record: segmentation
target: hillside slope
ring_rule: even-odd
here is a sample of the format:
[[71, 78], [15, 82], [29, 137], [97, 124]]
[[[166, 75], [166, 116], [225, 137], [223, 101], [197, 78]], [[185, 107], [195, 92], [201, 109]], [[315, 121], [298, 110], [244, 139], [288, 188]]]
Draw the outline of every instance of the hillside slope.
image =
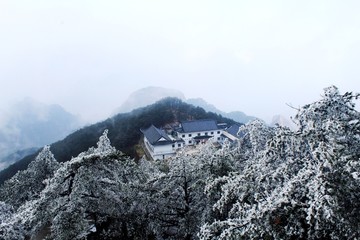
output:
[[[154, 104], [141, 108], [135, 110], [129, 113], [119, 114], [113, 117], [99, 123], [85, 127], [71, 134], [64, 139], [51, 145], [51, 150], [58, 161], [63, 162], [67, 161], [76, 156], [90, 147], [94, 146], [105, 129], [109, 130], [108, 136], [114, 147], [132, 157], [137, 157], [134, 147], [139, 141], [141, 136], [140, 128], [148, 127], [152, 124], [158, 127], [163, 126], [168, 123], [172, 123], [178, 121], [200, 119], [213, 119], [219, 122], [224, 122], [230, 124], [236, 123], [233, 120], [225, 118], [215, 113], [207, 112], [203, 109], [186, 103], [176, 98], [166, 98]], [[1, 172], [0, 173], [0, 185], [7, 179], [13, 176], [17, 171], [25, 169], [31, 161], [35, 159], [38, 152], [24, 158]]]

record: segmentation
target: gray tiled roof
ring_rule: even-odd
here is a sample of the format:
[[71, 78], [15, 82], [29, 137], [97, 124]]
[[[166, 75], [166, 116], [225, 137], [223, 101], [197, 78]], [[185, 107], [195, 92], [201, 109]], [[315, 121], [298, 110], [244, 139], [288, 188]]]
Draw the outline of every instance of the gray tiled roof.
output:
[[181, 122], [182, 130], [182, 132], [186, 133], [191, 132], [196, 132], [205, 131], [216, 130], [219, 128], [214, 120], [196, 120], [194, 121], [189, 121]]
[[237, 137], [237, 132], [238, 134], [239, 128], [240, 126], [236, 124], [235, 124], [231, 126], [227, 129], [225, 130], [232, 135]]
[[[141, 131], [151, 144], [162, 143], [169, 143], [173, 141], [169, 138], [169, 136], [164, 132], [166, 131], [157, 128], [153, 125], [146, 129], [141, 129]], [[166, 139], [166, 141], [157, 142], [162, 138]]]
[[238, 135], [239, 129], [241, 125], [237, 124], [233, 124], [232, 126], [225, 130], [228, 132], [228, 133], [238, 138], [243, 136], [239, 135], [241, 136]]

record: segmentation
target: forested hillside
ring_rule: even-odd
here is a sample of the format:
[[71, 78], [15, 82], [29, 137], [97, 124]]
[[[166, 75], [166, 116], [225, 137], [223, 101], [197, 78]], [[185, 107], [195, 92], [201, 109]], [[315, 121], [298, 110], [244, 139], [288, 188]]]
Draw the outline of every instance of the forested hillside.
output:
[[[215, 113], [207, 112], [202, 108], [187, 104], [176, 98], [167, 98], [149, 106], [135, 110], [129, 113], [119, 114], [102, 122], [89, 126], [83, 128], [73, 133], [62, 140], [50, 145], [51, 150], [58, 161], [62, 162], [70, 160], [72, 156], [76, 156], [80, 153], [95, 145], [99, 137], [105, 129], [109, 129], [109, 138], [115, 147], [131, 157], [136, 158], [136, 152], [133, 146], [139, 142], [141, 135], [140, 128], [144, 128], [153, 124], [158, 127], [161, 127], [168, 123], [172, 123], [178, 121], [197, 119], [212, 119], [230, 124], [234, 123], [234, 121], [223, 117]], [[19, 170], [24, 170], [30, 162], [34, 160], [36, 156], [39, 152], [28, 156], [4, 170], [0, 174], [0, 183], [14, 175]]]
[[224, 239], [230, 240], [237, 239], [360, 239], [360, 114], [354, 107], [360, 95], [349, 92], [341, 95], [336, 87], [328, 87], [319, 101], [301, 107], [294, 119], [299, 129], [295, 131], [282, 127], [270, 127], [258, 119], [240, 127], [238, 135], [242, 138], [235, 144], [225, 143], [221, 149], [216, 148], [209, 142], [199, 147], [199, 151], [189, 154], [186, 150], [169, 160], [149, 161], [142, 159], [137, 162], [115, 149], [109, 138], [113, 129], [105, 130], [99, 139], [96, 147], [92, 147], [66, 162], [58, 163], [47, 146], [43, 150], [25, 171], [21, 171], [4, 183], [0, 190], [0, 235], [2, 239], [79, 239], [197, 239], [207, 240]]

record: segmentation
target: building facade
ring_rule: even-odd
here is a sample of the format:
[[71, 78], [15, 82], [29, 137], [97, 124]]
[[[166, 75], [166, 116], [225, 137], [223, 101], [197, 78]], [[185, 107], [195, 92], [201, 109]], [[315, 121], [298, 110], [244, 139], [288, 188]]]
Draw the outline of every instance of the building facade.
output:
[[177, 151], [187, 146], [191, 146], [201, 144], [211, 139], [215, 142], [221, 142], [221, 137], [224, 131], [224, 130], [218, 127], [216, 121], [212, 120], [196, 120], [194, 121], [185, 121], [180, 123], [179, 127], [173, 130], [175, 134], [173, 136], [169, 135], [162, 129], [157, 128], [153, 125], [146, 129], [140, 129], [144, 136], [144, 144], [148, 153], [150, 154], [153, 159], [164, 159], [175, 156]]
[[175, 156], [176, 154], [176, 150], [184, 147], [184, 142], [180, 139], [174, 139], [169, 136], [164, 130], [154, 127], [156, 126], [151, 125], [149, 128], [145, 129], [141, 129], [142, 134], [143, 132], [144, 138], [144, 144], [146, 148], [146, 149], [153, 159], [163, 159]]
[[212, 138], [214, 142], [220, 141], [223, 130], [219, 128], [215, 120], [196, 120], [194, 121], [185, 121], [180, 123], [179, 129], [177, 133], [179, 138], [181, 138], [186, 146], [191, 145], [195, 145], [206, 142], [208, 139]]

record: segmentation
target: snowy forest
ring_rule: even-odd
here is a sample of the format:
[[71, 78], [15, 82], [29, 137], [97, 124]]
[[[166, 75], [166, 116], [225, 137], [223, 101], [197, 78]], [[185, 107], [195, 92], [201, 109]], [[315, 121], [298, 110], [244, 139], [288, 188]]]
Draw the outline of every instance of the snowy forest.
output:
[[201, 146], [198, 153], [189, 154], [184, 150], [174, 158], [164, 161], [134, 160], [114, 148], [105, 131], [95, 146], [65, 162], [59, 164], [47, 145], [25, 171], [20, 171], [0, 187], [0, 239], [152, 239], [201, 239], [205, 240], [228, 239], [360, 239], [360, 114], [354, 106], [360, 95], [350, 92], [342, 94], [333, 86], [325, 89], [320, 100], [299, 108], [293, 119], [297, 126], [296, 130], [278, 126], [272, 127], [257, 119], [241, 127], [238, 133], [240, 140], [235, 143], [226, 143], [220, 150], [209, 142]]

